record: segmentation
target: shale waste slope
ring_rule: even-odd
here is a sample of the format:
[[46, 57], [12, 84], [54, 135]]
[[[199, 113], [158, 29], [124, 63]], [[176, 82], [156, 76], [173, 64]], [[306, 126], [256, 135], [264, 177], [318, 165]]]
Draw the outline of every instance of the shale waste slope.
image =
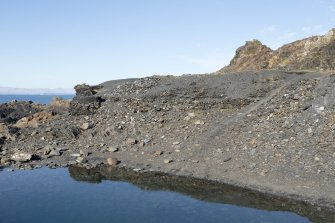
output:
[[[319, 52], [320, 47], [310, 48], [304, 59], [294, 60], [288, 55], [286, 65], [293, 64], [292, 69], [324, 69], [328, 72], [317, 72], [277, 70], [262, 70], [266, 68], [279, 68], [282, 49], [291, 48], [293, 53], [301, 55], [306, 51], [298, 51], [302, 43], [298, 41], [289, 47], [285, 46], [274, 52], [257, 42], [247, 43], [248, 47], [240, 49], [237, 57], [221, 72], [206, 75], [156, 76], [144, 78], [109, 81], [96, 86], [82, 84], [75, 87], [76, 95], [71, 102], [55, 99], [50, 106], [33, 105], [29, 102], [10, 102], [0, 106], [0, 161], [2, 166], [21, 168], [33, 168], [46, 165], [52, 168], [76, 165], [91, 168], [103, 165], [131, 168], [138, 172], [156, 171], [176, 175], [193, 177], [225, 183], [320, 205], [326, 208], [335, 208], [335, 74], [331, 72], [334, 57], [324, 57], [313, 65], [306, 65], [307, 58], [315, 52]], [[320, 39], [327, 52], [333, 52], [325, 37], [312, 37], [310, 41]], [[248, 51], [262, 53], [262, 57], [248, 55], [242, 60], [240, 56]], [[331, 42], [333, 34], [327, 34]]]

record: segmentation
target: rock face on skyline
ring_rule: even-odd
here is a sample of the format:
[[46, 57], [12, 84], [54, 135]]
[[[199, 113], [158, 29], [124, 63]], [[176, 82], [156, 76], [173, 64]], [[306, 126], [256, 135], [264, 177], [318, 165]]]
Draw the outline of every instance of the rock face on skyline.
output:
[[224, 73], [246, 71], [256, 71], [270, 69], [289, 70], [300, 70], [323, 71], [335, 70], [335, 29], [329, 30], [329, 32], [322, 36], [314, 36], [293, 42], [285, 45], [274, 51], [257, 40], [247, 41], [245, 45], [237, 49], [234, 57], [229, 64], [217, 72], [219, 73]]

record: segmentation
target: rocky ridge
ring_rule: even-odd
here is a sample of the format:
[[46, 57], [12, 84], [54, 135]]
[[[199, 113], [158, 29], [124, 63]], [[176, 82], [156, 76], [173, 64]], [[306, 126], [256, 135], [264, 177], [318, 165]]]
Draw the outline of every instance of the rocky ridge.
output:
[[224, 73], [246, 71], [256, 71], [269, 69], [290, 70], [330, 71], [335, 69], [335, 29], [329, 30], [329, 32], [322, 36], [315, 36], [296, 41], [285, 45], [274, 51], [257, 40], [247, 41], [245, 45], [237, 49], [236, 53], [229, 65], [218, 71], [218, 73]]

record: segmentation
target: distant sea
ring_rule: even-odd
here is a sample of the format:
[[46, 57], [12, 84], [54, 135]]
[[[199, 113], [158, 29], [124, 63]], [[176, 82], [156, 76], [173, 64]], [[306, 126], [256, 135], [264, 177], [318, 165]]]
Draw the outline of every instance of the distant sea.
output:
[[52, 100], [53, 97], [60, 97], [67, 100], [67, 99], [71, 99], [75, 96], [73, 94], [71, 95], [0, 95], [0, 103], [4, 103], [9, 102], [13, 100], [22, 101], [32, 101], [35, 103], [46, 104], [50, 104]]

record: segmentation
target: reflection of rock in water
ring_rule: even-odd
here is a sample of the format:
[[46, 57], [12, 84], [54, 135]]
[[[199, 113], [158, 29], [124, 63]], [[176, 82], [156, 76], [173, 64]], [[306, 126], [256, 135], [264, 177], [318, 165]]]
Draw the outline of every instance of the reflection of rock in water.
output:
[[125, 181], [135, 185], [143, 190], [150, 190], [154, 191], [159, 190], [164, 190], [182, 193], [197, 199], [212, 202], [229, 204], [253, 208], [274, 211], [287, 211], [294, 212], [302, 216], [307, 216], [313, 223], [322, 222], [335, 222], [335, 219], [333, 210], [318, 210], [318, 208], [305, 203], [273, 196], [263, 194], [258, 192], [210, 181], [185, 177], [166, 175], [161, 173], [153, 172], [140, 173], [125, 169], [120, 169], [112, 167], [99, 167], [91, 169], [87, 169], [83, 167], [70, 166], [69, 168], [70, 176], [77, 181], [83, 181], [93, 183], [99, 183], [103, 180], [121, 181]]

